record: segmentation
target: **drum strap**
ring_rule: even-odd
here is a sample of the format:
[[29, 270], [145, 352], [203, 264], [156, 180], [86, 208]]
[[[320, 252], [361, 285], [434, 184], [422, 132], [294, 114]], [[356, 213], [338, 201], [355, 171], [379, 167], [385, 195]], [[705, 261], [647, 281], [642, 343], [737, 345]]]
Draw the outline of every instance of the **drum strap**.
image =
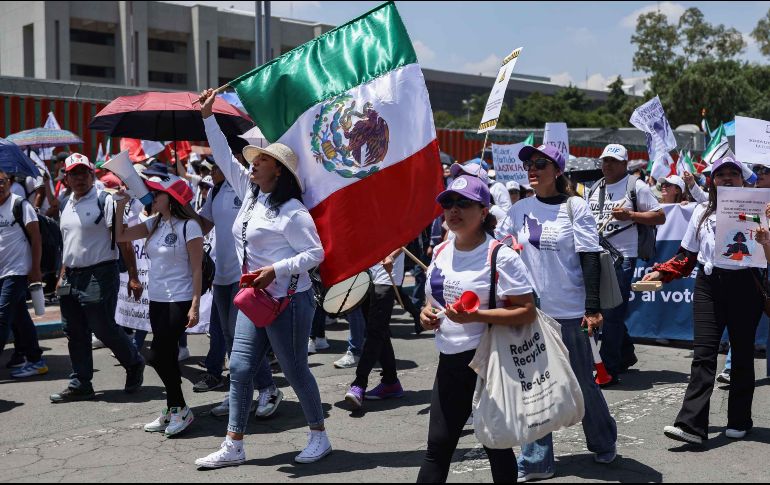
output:
[[347, 291], [344, 298], [337, 311], [337, 314], [341, 312], [342, 308], [344, 308], [347, 301], [353, 289], [354, 288], [359, 276], [360, 276], [360, 272], [355, 278], [349, 289]]

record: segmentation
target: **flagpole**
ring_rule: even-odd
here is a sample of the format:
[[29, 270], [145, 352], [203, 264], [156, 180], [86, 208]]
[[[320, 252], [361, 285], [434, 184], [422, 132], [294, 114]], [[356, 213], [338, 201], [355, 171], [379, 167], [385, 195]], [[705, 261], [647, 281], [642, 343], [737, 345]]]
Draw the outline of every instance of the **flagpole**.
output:
[[405, 247], [401, 247], [401, 248], [405, 254], [417, 264], [425, 271], [427, 271], [428, 267]]

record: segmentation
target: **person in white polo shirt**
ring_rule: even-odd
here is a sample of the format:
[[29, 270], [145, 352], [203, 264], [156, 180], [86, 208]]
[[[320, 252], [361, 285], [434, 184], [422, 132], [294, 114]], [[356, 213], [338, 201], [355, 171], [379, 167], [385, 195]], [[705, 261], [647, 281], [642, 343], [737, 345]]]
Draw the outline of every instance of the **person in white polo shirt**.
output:
[[651, 259], [650, 250], [654, 253], [655, 233], [648, 228], [665, 223], [665, 214], [648, 186], [636, 177], [627, 174], [628, 158], [626, 147], [618, 144], [611, 144], [606, 146], [601, 156], [603, 176], [585, 196], [599, 228], [605, 227], [599, 234], [603, 246], [609, 244], [623, 255], [623, 262], [616, 270], [624, 303], [614, 309], [603, 312], [602, 344], [601, 355], [607, 370], [613, 378], [609, 385], [618, 384], [618, 375], [637, 363], [633, 345], [625, 322], [631, 283], [638, 258]]
[[37, 215], [31, 204], [18, 195], [11, 193], [11, 176], [0, 170], [0, 353], [3, 350], [12, 328], [15, 339], [16, 351], [25, 359], [20, 366], [10, 373], [15, 379], [48, 373], [48, 369], [38, 342], [35, 326], [29, 314], [26, 302], [27, 283], [41, 282], [42, 278], [40, 264], [42, 247]]
[[187, 405], [181, 387], [181, 373], [178, 360], [179, 349], [178, 342], [186, 329], [195, 327], [199, 323], [202, 281], [203, 235], [197, 214], [190, 205], [193, 194], [187, 183], [177, 176], [170, 175], [166, 177], [152, 177], [144, 182], [153, 193], [152, 217], [124, 230], [123, 218], [126, 206], [130, 198], [125, 190], [118, 192], [116, 231], [116, 241], [127, 242], [146, 238], [145, 248], [151, 263], [149, 277], [149, 318], [153, 333], [150, 364], [157, 372], [165, 386], [167, 406], [161, 412], [159, 418], [143, 427], [147, 432], [164, 432], [167, 437], [179, 434], [191, 424], [194, 418], [193, 413]]
[[[49, 396], [54, 403], [92, 399], [96, 396], [92, 386], [93, 370], [91, 332], [109, 348], [127, 372], [124, 391], [132, 394], [141, 388], [145, 363], [125, 332], [114, 322], [119, 286], [118, 252], [114, 238], [115, 203], [110, 195], [95, 188], [94, 166], [85, 155], [74, 153], [65, 160], [66, 182], [73, 192], [62, 202], [60, 224], [63, 241], [63, 263], [56, 291], [59, 297], [64, 330], [68, 338], [68, 348], [73, 370], [67, 390]], [[133, 248], [126, 242], [120, 247], [129, 275], [128, 293], [138, 300], [141, 296], [142, 286], [138, 279]]]

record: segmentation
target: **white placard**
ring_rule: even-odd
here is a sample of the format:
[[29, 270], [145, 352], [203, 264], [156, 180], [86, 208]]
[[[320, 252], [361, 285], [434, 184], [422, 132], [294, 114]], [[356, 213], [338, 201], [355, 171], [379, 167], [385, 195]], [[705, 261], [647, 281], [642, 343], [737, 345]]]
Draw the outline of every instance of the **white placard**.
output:
[[763, 120], [739, 116], [735, 116], [735, 139], [736, 155], [737, 159], [744, 163], [765, 165], [770, 167], [770, 122]]
[[489, 97], [480, 123], [478, 133], [484, 133], [492, 130], [496, 127], [503, 104], [505, 95], [509, 81], [517, 60], [524, 47], [520, 47], [514, 51], [504, 59], [497, 75], [496, 80]]
[[495, 171], [495, 177], [496, 181], [504, 183], [509, 181], [513, 181], [526, 184], [528, 180], [528, 174], [518, 156], [520, 151], [526, 144], [522, 143], [503, 145], [491, 144], [493, 162]]
[[[765, 208], [770, 199], [770, 189], [761, 189], [737, 187], [717, 187], [717, 210], [715, 244], [715, 265], [719, 267], [749, 267], [766, 268], [767, 264], [763, 248], [755, 241], [756, 231], [760, 223], [763, 227], [767, 227], [767, 219], [765, 213]], [[740, 218], [740, 213], [750, 217], [759, 216], [761, 222], [745, 221]]]
[[640, 106], [633, 112], [629, 121], [634, 126], [642, 131], [646, 133], [648, 153], [651, 160], [659, 160], [667, 153], [676, 148], [677, 144], [673, 131], [667, 119], [662, 105], [658, 96]]
[[567, 124], [563, 122], [550, 122], [545, 125], [543, 144], [555, 146], [562, 154], [564, 156], [565, 162], [569, 160], [569, 141]]

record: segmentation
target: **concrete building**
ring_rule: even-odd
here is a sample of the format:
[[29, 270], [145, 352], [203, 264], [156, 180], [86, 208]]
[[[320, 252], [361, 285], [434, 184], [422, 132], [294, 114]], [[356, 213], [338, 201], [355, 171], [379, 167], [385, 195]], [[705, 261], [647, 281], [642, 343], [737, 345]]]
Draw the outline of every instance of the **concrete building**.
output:
[[[197, 90], [222, 84], [254, 68], [255, 23], [253, 14], [219, 10], [206, 6], [189, 7], [161, 2], [127, 1], [0, 1], [0, 75], [6, 76], [180, 90]], [[329, 25], [272, 17], [270, 25], [272, 56], [277, 56], [333, 28]]]

